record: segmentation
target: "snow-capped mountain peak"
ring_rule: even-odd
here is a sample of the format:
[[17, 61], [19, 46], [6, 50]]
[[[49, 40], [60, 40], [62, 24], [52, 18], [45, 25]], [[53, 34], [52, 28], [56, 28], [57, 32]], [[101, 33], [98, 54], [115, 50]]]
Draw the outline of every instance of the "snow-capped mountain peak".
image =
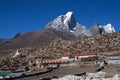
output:
[[67, 12], [65, 16], [67, 17], [71, 17], [73, 14], [73, 12]]
[[111, 33], [116, 32], [113, 26], [109, 23], [109, 24], [103, 26], [103, 32], [106, 33]]
[[68, 12], [64, 15], [59, 16], [50, 22], [46, 25], [46, 28], [50, 28], [55, 29], [59, 31], [66, 31], [71, 33], [75, 35], [76, 36], [82, 37], [80, 36], [85, 37], [90, 37], [95, 36], [100, 34], [111, 33], [115, 32], [115, 31], [114, 27], [110, 24], [108, 24], [104, 26], [99, 25], [97, 22], [92, 26], [89, 30], [85, 28], [87, 27], [83, 26], [77, 22], [74, 16], [73, 12]]
[[46, 27], [47, 28], [51, 28], [59, 30], [71, 30], [76, 26], [76, 22], [75, 18], [73, 14], [73, 12], [67, 12], [66, 15], [63, 15], [58, 17], [52, 21], [47, 24]]
[[70, 21], [73, 14], [73, 12], [68, 12], [65, 16], [65, 18], [63, 22], [65, 25], [66, 26], [68, 27], [69, 25], [68, 24]]
[[67, 12], [65, 16], [65, 18], [63, 22], [66, 27], [71, 30], [76, 26], [76, 22], [75, 18], [73, 14], [73, 12]]

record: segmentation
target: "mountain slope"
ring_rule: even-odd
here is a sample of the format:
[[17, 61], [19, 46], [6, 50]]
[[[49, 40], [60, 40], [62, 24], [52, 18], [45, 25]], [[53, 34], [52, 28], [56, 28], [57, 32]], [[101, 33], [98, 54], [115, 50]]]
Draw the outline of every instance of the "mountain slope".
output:
[[[50, 55], [54, 56], [57, 55], [61, 55], [62, 57], [63, 53], [72, 53], [70, 54], [78, 53], [82, 53], [80, 54], [95, 52], [98, 54], [99, 54], [103, 53], [101, 54], [109, 53], [111, 52], [112, 54], [113, 55], [120, 55], [119, 53], [120, 51], [120, 33], [112, 33], [108, 34], [104, 34], [96, 36], [92, 38], [87, 38], [82, 40], [74, 41], [68, 41], [62, 40], [52, 43], [47, 47], [42, 50], [39, 51], [44, 54], [47, 53], [46, 55], [47, 55], [51, 56]], [[107, 54], [107, 55], [111, 55], [111, 54]]]
[[71, 40], [75, 39], [75, 36], [71, 34], [68, 32], [64, 32], [58, 31], [51, 29], [43, 29], [45, 30], [31, 32], [25, 33], [19, 36], [13, 38], [8, 41], [5, 41], [1, 42], [0, 47], [0, 49], [11, 49], [20, 48], [29, 47], [33, 47], [47, 45], [54, 40], [58, 38], [61, 38], [67, 40]]
[[[60, 58], [62, 57], [64, 53], [72, 53], [70, 54], [78, 53], [82, 53], [80, 54], [95, 52], [98, 54], [102, 54], [102, 55], [104, 54], [109, 55], [113, 54], [111, 55], [120, 55], [119, 52], [120, 54], [120, 33], [111, 33], [109, 34], [104, 34], [96, 36], [92, 38], [88, 38], [81, 40], [74, 41], [70, 41], [66, 40], [58, 39], [51, 43], [49, 45], [42, 48], [36, 47], [38, 48], [26, 48], [20, 49], [21, 51], [21, 53], [31, 54], [34, 56], [38, 56], [38, 55], [43, 57], [54, 58]], [[12, 51], [11, 53], [13, 53]], [[33, 52], [30, 52], [31, 51]]]

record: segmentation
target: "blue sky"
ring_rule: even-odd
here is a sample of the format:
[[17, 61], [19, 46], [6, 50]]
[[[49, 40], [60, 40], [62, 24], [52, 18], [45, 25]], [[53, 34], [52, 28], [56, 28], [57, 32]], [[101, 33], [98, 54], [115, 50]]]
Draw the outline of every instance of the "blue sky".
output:
[[26, 32], [39, 30], [44, 28], [47, 23], [55, 18], [60, 15], [65, 14], [69, 11], [73, 11], [77, 21], [81, 24], [86, 26], [89, 29], [93, 24], [93, 23], [97, 21], [98, 23], [102, 25], [107, 25], [105, 24], [110, 23], [115, 27], [116, 31], [120, 31], [120, 0], [0, 0], [0, 38], [9, 38], [13, 36], [17, 33], [20, 32]]

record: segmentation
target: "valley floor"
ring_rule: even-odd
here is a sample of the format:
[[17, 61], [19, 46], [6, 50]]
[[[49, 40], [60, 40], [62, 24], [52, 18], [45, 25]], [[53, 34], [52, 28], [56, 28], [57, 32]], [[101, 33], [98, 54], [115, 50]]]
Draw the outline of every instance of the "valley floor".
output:
[[[79, 74], [85, 72], [87, 72], [94, 73], [96, 69], [100, 68], [96, 66], [83, 66], [85, 67], [77, 66], [72, 67], [74, 66], [69, 67], [71, 66], [68, 67], [60, 67], [57, 69], [55, 69], [51, 72], [40, 75], [33, 76], [24, 78], [16, 79], [17, 80], [39, 80], [41, 78], [51, 78], [57, 76], [57, 77], [61, 77], [66, 75], [70, 75]], [[110, 64], [106, 66], [102, 71], [106, 73], [105, 77], [107, 78], [111, 78], [112, 77], [116, 74], [120, 74], [120, 70], [119, 72], [120, 68], [120, 65], [116, 64], [112, 65], [114, 64]]]

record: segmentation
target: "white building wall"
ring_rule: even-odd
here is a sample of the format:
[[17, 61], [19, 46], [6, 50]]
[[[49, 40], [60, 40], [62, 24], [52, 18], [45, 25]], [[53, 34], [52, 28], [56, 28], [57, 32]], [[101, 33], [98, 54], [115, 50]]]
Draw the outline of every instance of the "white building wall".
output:
[[120, 64], [120, 60], [108, 60], [108, 64]]
[[69, 59], [68, 55], [67, 57], [63, 57], [60, 59]]

